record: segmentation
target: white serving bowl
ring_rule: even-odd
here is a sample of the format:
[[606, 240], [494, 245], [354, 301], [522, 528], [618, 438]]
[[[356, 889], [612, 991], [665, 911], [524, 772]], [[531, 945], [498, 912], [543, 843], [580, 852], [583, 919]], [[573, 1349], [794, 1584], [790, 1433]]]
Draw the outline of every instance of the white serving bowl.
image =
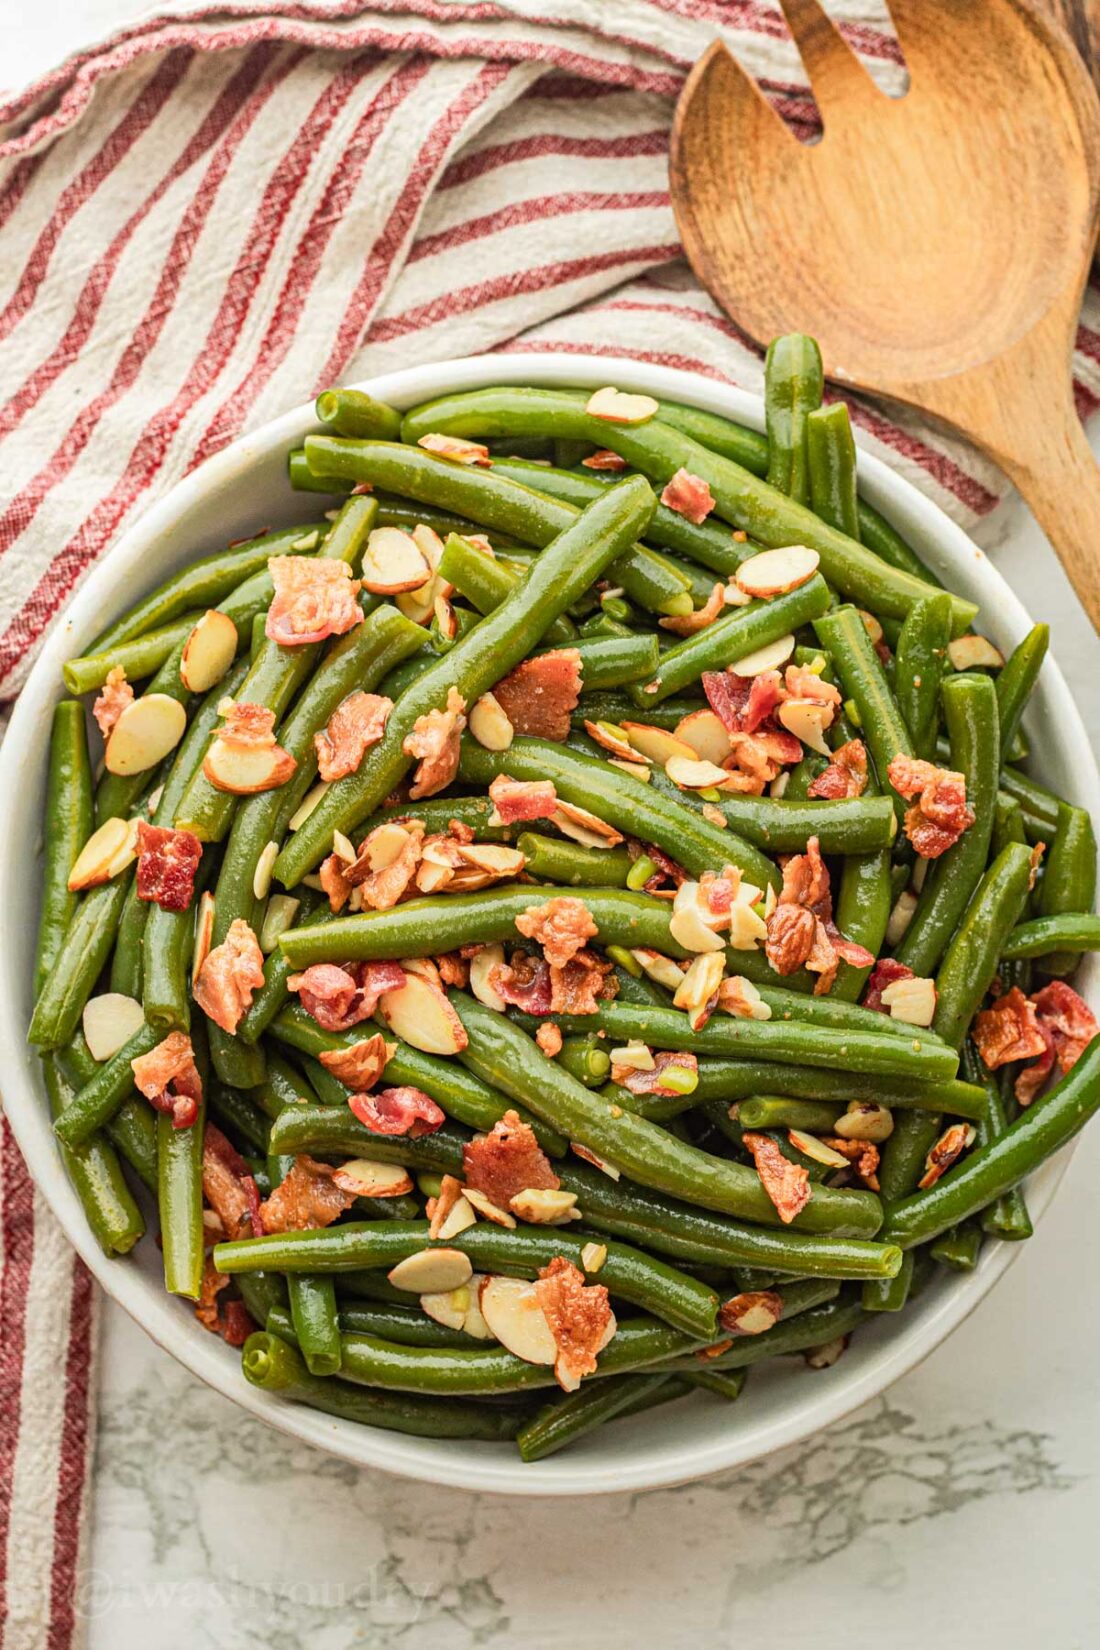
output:
[[[512, 1446], [431, 1441], [357, 1426], [263, 1393], [243, 1380], [238, 1354], [200, 1327], [190, 1305], [164, 1294], [157, 1245], [148, 1237], [129, 1258], [108, 1260], [93, 1239], [57, 1155], [37, 1057], [26, 1042], [38, 906], [38, 878], [28, 874], [27, 846], [41, 843], [50, 716], [61, 691], [61, 664], [174, 569], [265, 527], [307, 519], [326, 507], [324, 499], [292, 493], [285, 477], [285, 455], [314, 425], [312, 406], [302, 406], [228, 447], [188, 477], [143, 516], [97, 566], [49, 637], [17, 705], [0, 756], [0, 802], [6, 851], [0, 864], [0, 909], [7, 913], [8, 948], [0, 961], [0, 1045], [5, 1053], [4, 1104], [31, 1173], [74, 1246], [103, 1286], [157, 1342], [207, 1383], [276, 1427], [359, 1465], [468, 1489], [532, 1495], [575, 1495], [666, 1486], [742, 1464], [808, 1437], [882, 1391], [926, 1356], [969, 1314], [1015, 1258], [1018, 1245], [990, 1243], [973, 1274], [939, 1278], [903, 1316], [863, 1325], [837, 1366], [811, 1375], [798, 1359], [756, 1369], [744, 1400], [733, 1407], [699, 1395], [601, 1430], [558, 1457], [524, 1466]], [[439, 394], [501, 383], [597, 387], [608, 383], [688, 403], [761, 429], [764, 415], [759, 398], [685, 373], [624, 360], [579, 356], [497, 355], [418, 367], [385, 376], [362, 387], [402, 409]], [[980, 603], [982, 628], [1006, 651], [1030, 628], [1023, 606], [978, 548], [940, 509], [875, 458], [860, 455], [861, 489], [952, 589]], [[1048, 658], [1025, 720], [1043, 782], [1100, 816], [1100, 779], [1084, 728], [1059, 668]], [[1065, 1152], [1035, 1175], [1027, 1188], [1034, 1219], [1048, 1207], [1066, 1166]], [[1096, 1007], [1100, 966], [1090, 957], [1081, 973]]]

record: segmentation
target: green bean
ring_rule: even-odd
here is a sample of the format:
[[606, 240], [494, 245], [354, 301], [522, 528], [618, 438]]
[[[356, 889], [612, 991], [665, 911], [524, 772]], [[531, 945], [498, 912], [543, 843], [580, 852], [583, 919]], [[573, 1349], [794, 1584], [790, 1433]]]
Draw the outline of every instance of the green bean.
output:
[[[127, 1186], [114, 1148], [101, 1134], [93, 1133], [80, 1146], [60, 1146], [63, 1166], [77, 1196], [91, 1231], [105, 1254], [110, 1256], [128, 1253], [141, 1238], [145, 1229], [144, 1219]], [[43, 1072], [52, 1118], [58, 1118], [74, 1098], [73, 1089], [60, 1069], [55, 1055], [46, 1055], [43, 1060]]]
[[82, 656], [69, 661], [63, 668], [63, 678], [69, 691], [79, 696], [102, 688], [112, 669], [122, 669], [128, 682], [133, 683], [154, 675], [176, 651], [183, 647], [202, 614], [198, 612], [192, 612], [166, 626], [150, 631], [127, 642], [116, 644], [107, 651]]
[[1028, 840], [1021, 808], [1017, 802], [999, 792], [996, 802], [989, 852], [990, 858], [996, 858], [1010, 842], [1024, 843]]
[[867, 1280], [862, 1286], [860, 1300], [864, 1312], [898, 1312], [907, 1304], [912, 1286], [915, 1251], [907, 1249], [904, 1253], [901, 1268], [894, 1278]]
[[394, 1395], [350, 1385], [346, 1380], [311, 1376], [296, 1348], [274, 1335], [259, 1333], [250, 1336], [242, 1351], [242, 1370], [249, 1383], [265, 1391], [273, 1392], [343, 1420], [415, 1436], [449, 1439], [507, 1440], [514, 1437], [524, 1417], [524, 1412], [492, 1404], [457, 1403], [406, 1394]]
[[654, 1396], [669, 1383], [670, 1377], [664, 1374], [642, 1375], [627, 1374], [603, 1380], [593, 1385], [587, 1384], [542, 1408], [522, 1426], [515, 1438], [522, 1461], [529, 1463], [544, 1459], [623, 1413], [631, 1405]]
[[982, 1243], [982, 1229], [977, 1220], [967, 1220], [945, 1232], [930, 1245], [930, 1253], [933, 1260], [950, 1270], [957, 1272], [971, 1272], [976, 1267]]
[[805, 418], [805, 456], [808, 475], [810, 499], [814, 513], [827, 523], [854, 540], [861, 539], [857, 490], [857, 458], [847, 404], [839, 402], [826, 407], [811, 408]]
[[[1095, 906], [1097, 875], [1097, 846], [1091, 818], [1084, 809], [1062, 803], [1059, 808], [1057, 831], [1047, 853], [1039, 897], [1040, 918], [1057, 918], [1065, 914], [1091, 914]], [[1043, 972], [1055, 976], [1068, 975], [1076, 965], [1077, 953], [1072, 946], [1060, 952], [1049, 952], [1044, 957]]]
[[1077, 954], [1100, 949], [1100, 916], [1071, 912], [1053, 916], [1040, 917], [1017, 925], [1005, 941], [1001, 954], [1003, 961], [1030, 958], [1045, 958], [1053, 954]]
[[287, 1293], [284, 1280], [273, 1274], [255, 1273], [238, 1279], [236, 1286], [253, 1321], [259, 1327], [264, 1327], [271, 1311], [287, 1311]]
[[743, 1128], [754, 1129], [794, 1128], [810, 1133], [833, 1132], [837, 1117], [847, 1108], [840, 1102], [803, 1101], [782, 1096], [751, 1096], [737, 1105], [737, 1121]]
[[334, 1283], [331, 1277], [289, 1272], [287, 1279], [290, 1312], [295, 1338], [311, 1375], [318, 1376], [332, 1376], [339, 1372], [341, 1364], [341, 1342]]
[[997, 963], [1007, 939], [1021, 913], [1033, 873], [1029, 852], [1021, 845], [1009, 845], [983, 876], [945, 953], [936, 978], [937, 1005], [932, 1029], [954, 1047], [959, 1047], [995, 973]]
[[47, 825], [43, 847], [43, 888], [34, 973], [34, 990], [37, 997], [60, 959], [66, 935], [78, 907], [78, 896], [68, 889], [68, 879], [79, 852], [92, 833], [94, 820], [91, 770], [87, 747], [83, 707], [73, 699], [56, 704], [52, 718], [45, 810]]
[[[854, 701], [859, 713], [861, 736], [869, 748], [880, 784], [885, 791], [889, 785], [887, 771], [889, 763], [898, 755], [913, 755], [912, 741], [860, 613], [855, 607], [845, 606], [814, 620], [814, 629], [822, 645], [827, 648], [845, 695]], [[899, 821], [903, 819], [906, 802], [890, 787]]]
[[[125, 1101], [105, 1127], [107, 1137], [150, 1190], [156, 1190], [157, 1158], [155, 1113], [143, 1097], [136, 1095]], [[53, 1056], [69, 1088], [77, 1092], [100, 1070], [99, 1063], [93, 1058], [81, 1031], [77, 1031], [69, 1044]]]
[[[274, 1018], [286, 1004], [290, 996], [286, 982], [291, 971], [281, 950], [276, 946], [264, 963], [264, 985], [258, 988], [243, 1019], [239, 1022], [236, 1035], [245, 1043], [257, 1043]], [[325, 913], [330, 912], [328, 901], [313, 889], [305, 887], [298, 894], [300, 905], [295, 918], [302, 923], [325, 920]]]
[[316, 398], [315, 409], [317, 418], [332, 434], [347, 437], [393, 440], [399, 438], [401, 423], [401, 413], [366, 393], [355, 389], [339, 387], [324, 391]]
[[930, 869], [911, 922], [895, 952], [896, 959], [924, 977], [937, 968], [977, 889], [986, 866], [994, 814], [998, 769], [998, 737], [995, 687], [989, 677], [975, 674], [954, 676], [944, 683], [942, 698], [951, 741], [952, 765], [965, 776], [967, 805], [974, 811], [974, 821]]
[[134, 1088], [130, 1061], [150, 1051], [160, 1039], [160, 1034], [152, 1027], [144, 1024], [115, 1055], [98, 1067], [95, 1074], [78, 1092], [55, 1123], [55, 1132], [62, 1143], [71, 1147], [82, 1145], [97, 1129], [106, 1125]]
[[[205, 1104], [200, 1102], [197, 1118], [188, 1128], [174, 1128], [172, 1114], [162, 1112], [157, 1115], [158, 1173], [158, 1203], [165, 1284], [167, 1291], [197, 1300], [200, 1296], [204, 1267], [204, 1242], [202, 1169], [205, 1123]], [[202, 1038], [196, 1038], [196, 1062], [205, 1087], [209, 1077]]]
[[821, 406], [824, 384], [821, 356], [817, 342], [803, 334], [791, 333], [773, 339], [766, 352], [764, 381], [768, 460], [767, 483], [799, 504], [808, 505], [810, 497], [810, 478], [807, 442], [807, 420], [810, 413]]
[[1001, 729], [1001, 745], [1006, 758], [1017, 736], [1022, 716], [1039, 675], [1049, 644], [1049, 625], [1039, 624], [1034, 626], [1020, 642], [1006, 661], [995, 681]]
[[947, 646], [951, 638], [951, 604], [946, 592], [939, 592], [914, 605], [905, 619], [897, 645], [894, 689], [900, 711], [910, 734], [914, 753], [921, 758], [931, 760], [934, 755], [940, 715], [940, 690], [947, 662]]
[[246, 1150], [250, 1149], [263, 1155], [267, 1154], [270, 1130], [268, 1121], [262, 1110], [244, 1092], [214, 1079], [209, 1086], [208, 1101], [209, 1111], [221, 1126], [237, 1137], [237, 1142]]
[[[1010, 1120], [999, 1080], [988, 1071], [973, 1044], [967, 1041], [962, 1052], [963, 1069], [971, 1080], [984, 1088], [987, 1102], [985, 1115], [978, 1125], [978, 1142], [985, 1145], [1003, 1134]], [[1022, 1189], [1017, 1186], [992, 1202], [981, 1214], [981, 1228], [987, 1234], [1008, 1241], [1022, 1241], [1032, 1236], [1033, 1228]]]
[[[486, 554], [466, 537], [453, 533], [448, 536], [438, 564], [438, 576], [451, 585], [483, 615], [491, 613], [497, 609], [521, 580], [524, 570], [518, 565], [512, 565]], [[572, 645], [576, 638], [576, 625], [564, 614], [559, 616], [544, 634], [544, 641], [555, 647]]]
[[594, 1035], [564, 1039], [560, 1050], [555, 1057], [560, 1065], [576, 1079], [587, 1087], [596, 1087], [605, 1082], [610, 1071], [611, 1061], [609, 1055]]
[[536, 880], [574, 887], [617, 887], [626, 885], [631, 863], [629, 852], [625, 848], [604, 850], [591, 849], [565, 840], [545, 836], [532, 831], [524, 831], [516, 844], [527, 860], [525, 872]]
[[652, 491], [637, 477], [620, 484], [591, 506], [535, 560], [529, 573], [506, 601], [424, 674], [399, 700], [380, 742], [371, 749], [357, 774], [336, 782], [281, 853], [274, 874], [290, 888], [327, 853], [334, 829], [351, 830], [380, 804], [408, 770], [411, 760], [401, 748], [418, 718], [441, 705], [454, 687], [470, 705], [526, 655], [548, 626], [582, 592], [644, 524], [652, 507]]
[[163, 1035], [174, 1029], [188, 1031], [190, 1024], [190, 967], [193, 944], [194, 910], [190, 908], [182, 912], [164, 909], [157, 903], [150, 907], [144, 933], [143, 950], [144, 963], [142, 1000], [147, 1021]]
[[[701, 1055], [698, 1064], [699, 1083], [692, 1100], [721, 1099], [729, 1103], [764, 1094], [816, 1101], [838, 1101], [846, 1105], [851, 1100], [877, 1102], [893, 1109], [914, 1109], [947, 1113], [976, 1120], [984, 1116], [985, 1098], [983, 1089], [959, 1080], [924, 1081], [778, 1062]], [[619, 1011], [610, 1034], [617, 1042], [642, 1032], [627, 1030], [631, 1022], [625, 1017], [626, 1001], [621, 994], [616, 1005]], [[566, 1035], [588, 1028], [588, 1017], [555, 1016], [555, 1021]], [[658, 1006], [667, 1012], [667, 999]], [[637, 1103], [653, 1097], [634, 1097]]]
[[[452, 1329], [433, 1320], [421, 1308], [386, 1302], [348, 1305], [340, 1296], [341, 1287], [346, 1283], [346, 1274], [336, 1274], [331, 1280], [336, 1288], [339, 1307], [339, 1330], [345, 1333], [368, 1334], [409, 1346], [471, 1346], [473, 1338], [461, 1330]], [[385, 1283], [385, 1275], [379, 1272], [378, 1277]], [[395, 1291], [399, 1295], [407, 1292]]]
[[942, 1116], [934, 1112], [910, 1111], [895, 1118], [895, 1125], [883, 1148], [878, 1175], [882, 1199], [889, 1206], [912, 1193], [923, 1173], [927, 1155], [940, 1135], [943, 1122]]
[[[835, 912], [835, 920], [840, 932], [849, 940], [863, 946], [876, 958], [883, 947], [893, 903], [890, 849], [884, 847], [876, 851], [848, 855], [844, 860]], [[835, 1000], [857, 1001], [871, 971], [871, 966], [860, 968], [842, 959], [830, 994]], [[890, 811], [891, 824], [897, 823], [891, 806]], [[877, 799], [889, 803], [889, 798]]]
[[46, 978], [37, 999], [28, 1032], [29, 1042], [49, 1049], [65, 1045], [74, 1034], [86, 1004], [107, 961], [134, 876], [133, 868], [85, 893], [65, 933], [62, 950], [54, 968]]
[[[727, 1351], [708, 1363], [707, 1367], [720, 1371], [744, 1368], [773, 1357], [811, 1350], [847, 1335], [858, 1325], [863, 1315], [860, 1301], [841, 1298], [776, 1323], [773, 1328], [755, 1336], [742, 1337]], [[684, 1367], [678, 1361], [673, 1368]]]
[[[779, 853], [804, 851], [809, 836], [818, 836], [821, 853], [855, 855], [890, 846], [897, 830], [893, 807], [887, 798], [873, 795], [831, 800], [792, 800], [787, 793], [781, 800], [767, 796], [723, 795], [709, 807], [717, 807], [734, 832], [763, 851]], [[653, 781], [664, 794], [678, 795], [683, 804], [699, 810], [705, 805], [694, 793], [679, 792], [661, 773], [654, 773]]]

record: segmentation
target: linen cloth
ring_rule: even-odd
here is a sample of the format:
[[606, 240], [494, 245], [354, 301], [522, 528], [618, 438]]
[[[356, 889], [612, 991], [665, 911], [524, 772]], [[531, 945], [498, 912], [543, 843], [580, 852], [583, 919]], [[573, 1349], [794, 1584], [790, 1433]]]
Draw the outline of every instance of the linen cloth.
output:
[[[621, 354], [760, 389], [761, 356], [700, 288], [683, 262], [667, 195], [667, 146], [673, 103], [688, 68], [717, 34], [728, 42], [803, 138], [817, 122], [798, 57], [777, 9], [760, 0], [373, 0], [171, 7], [78, 54], [0, 109], [0, 701], [19, 692], [41, 638], [90, 566], [151, 501], [223, 444], [331, 383], [414, 363], [498, 349]], [[6, 1121], [0, 1127], [0, 1650], [65, 1649], [81, 1637], [79, 1589], [94, 1409], [95, 1290], [30, 1183]], [[853, 399], [856, 435], [965, 523], [992, 508], [1006, 484], [972, 449]], [[846, 34], [884, 88], [901, 89], [904, 71], [893, 33], [871, 0], [848, 0]], [[1100, 314], [1089, 289], [1074, 362], [1080, 411], [1091, 412], [1100, 393]]]

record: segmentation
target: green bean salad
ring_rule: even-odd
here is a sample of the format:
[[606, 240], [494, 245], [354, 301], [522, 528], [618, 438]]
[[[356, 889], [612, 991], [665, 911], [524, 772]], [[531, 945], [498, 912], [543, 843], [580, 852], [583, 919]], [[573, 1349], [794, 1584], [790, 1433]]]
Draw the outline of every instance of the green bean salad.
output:
[[847, 407], [825, 404], [817, 345], [791, 335], [767, 352], [765, 436], [693, 407], [620, 390], [498, 387], [456, 393], [401, 413], [354, 389], [322, 394], [315, 429], [287, 461], [309, 518], [193, 562], [143, 598], [68, 665], [52, 728], [33, 1021], [59, 1152], [104, 1253], [129, 1253], [155, 1200], [166, 1289], [193, 1302], [201, 1324], [239, 1350], [247, 1381], [340, 1418], [433, 1438], [513, 1441], [525, 1462], [543, 1458], [606, 1423], [694, 1393], [696, 1403], [737, 1400], [751, 1365], [796, 1353], [815, 1371], [833, 1364], [865, 1319], [902, 1310], [938, 1270], [971, 1271], [984, 1244], [1030, 1236], [1025, 1179], [1100, 1106], [1098, 1023], [1068, 978], [1100, 940], [1092, 822], [1029, 776], [1022, 716], [1048, 647], [1040, 624], [1006, 658], [980, 631], [975, 605], [942, 587], [860, 493]]

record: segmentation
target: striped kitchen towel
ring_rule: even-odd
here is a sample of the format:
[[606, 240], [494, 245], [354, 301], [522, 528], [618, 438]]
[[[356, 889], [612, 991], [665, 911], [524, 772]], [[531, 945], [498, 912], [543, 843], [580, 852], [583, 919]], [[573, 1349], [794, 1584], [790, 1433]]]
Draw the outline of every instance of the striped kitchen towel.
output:
[[[762, 0], [330, 0], [243, 0], [170, 7], [74, 57], [0, 108], [0, 700], [18, 692], [43, 634], [91, 565], [151, 501], [223, 444], [337, 379], [483, 350], [601, 352], [663, 362], [757, 389], [760, 355], [699, 288], [683, 264], [667, 196], [667, 142], [673, 103], [687, 69], [718, 33], [731, 44], [795, 127], [808, 131], [816, 119], [795, 52], [776, 8]], [[31, 1188], [6, 1123], [0, 1157], [0, 1648], [65, 1647], [79, 1634], [80, 1535], [87, 1494], [94, 1303], [89, 1282]], [[855, 403], [858, 436], [965, 522], [991, 508], [1005, 484], [975, 453], [920, 426]], [[848, 36], [882, 84], [896, 87], [903, 73], [896, 44], [873, 0], [847, 0]], [[1100, 396], [1100, 317], [1090, 291], [1075, 362], [1082, 411]]]

